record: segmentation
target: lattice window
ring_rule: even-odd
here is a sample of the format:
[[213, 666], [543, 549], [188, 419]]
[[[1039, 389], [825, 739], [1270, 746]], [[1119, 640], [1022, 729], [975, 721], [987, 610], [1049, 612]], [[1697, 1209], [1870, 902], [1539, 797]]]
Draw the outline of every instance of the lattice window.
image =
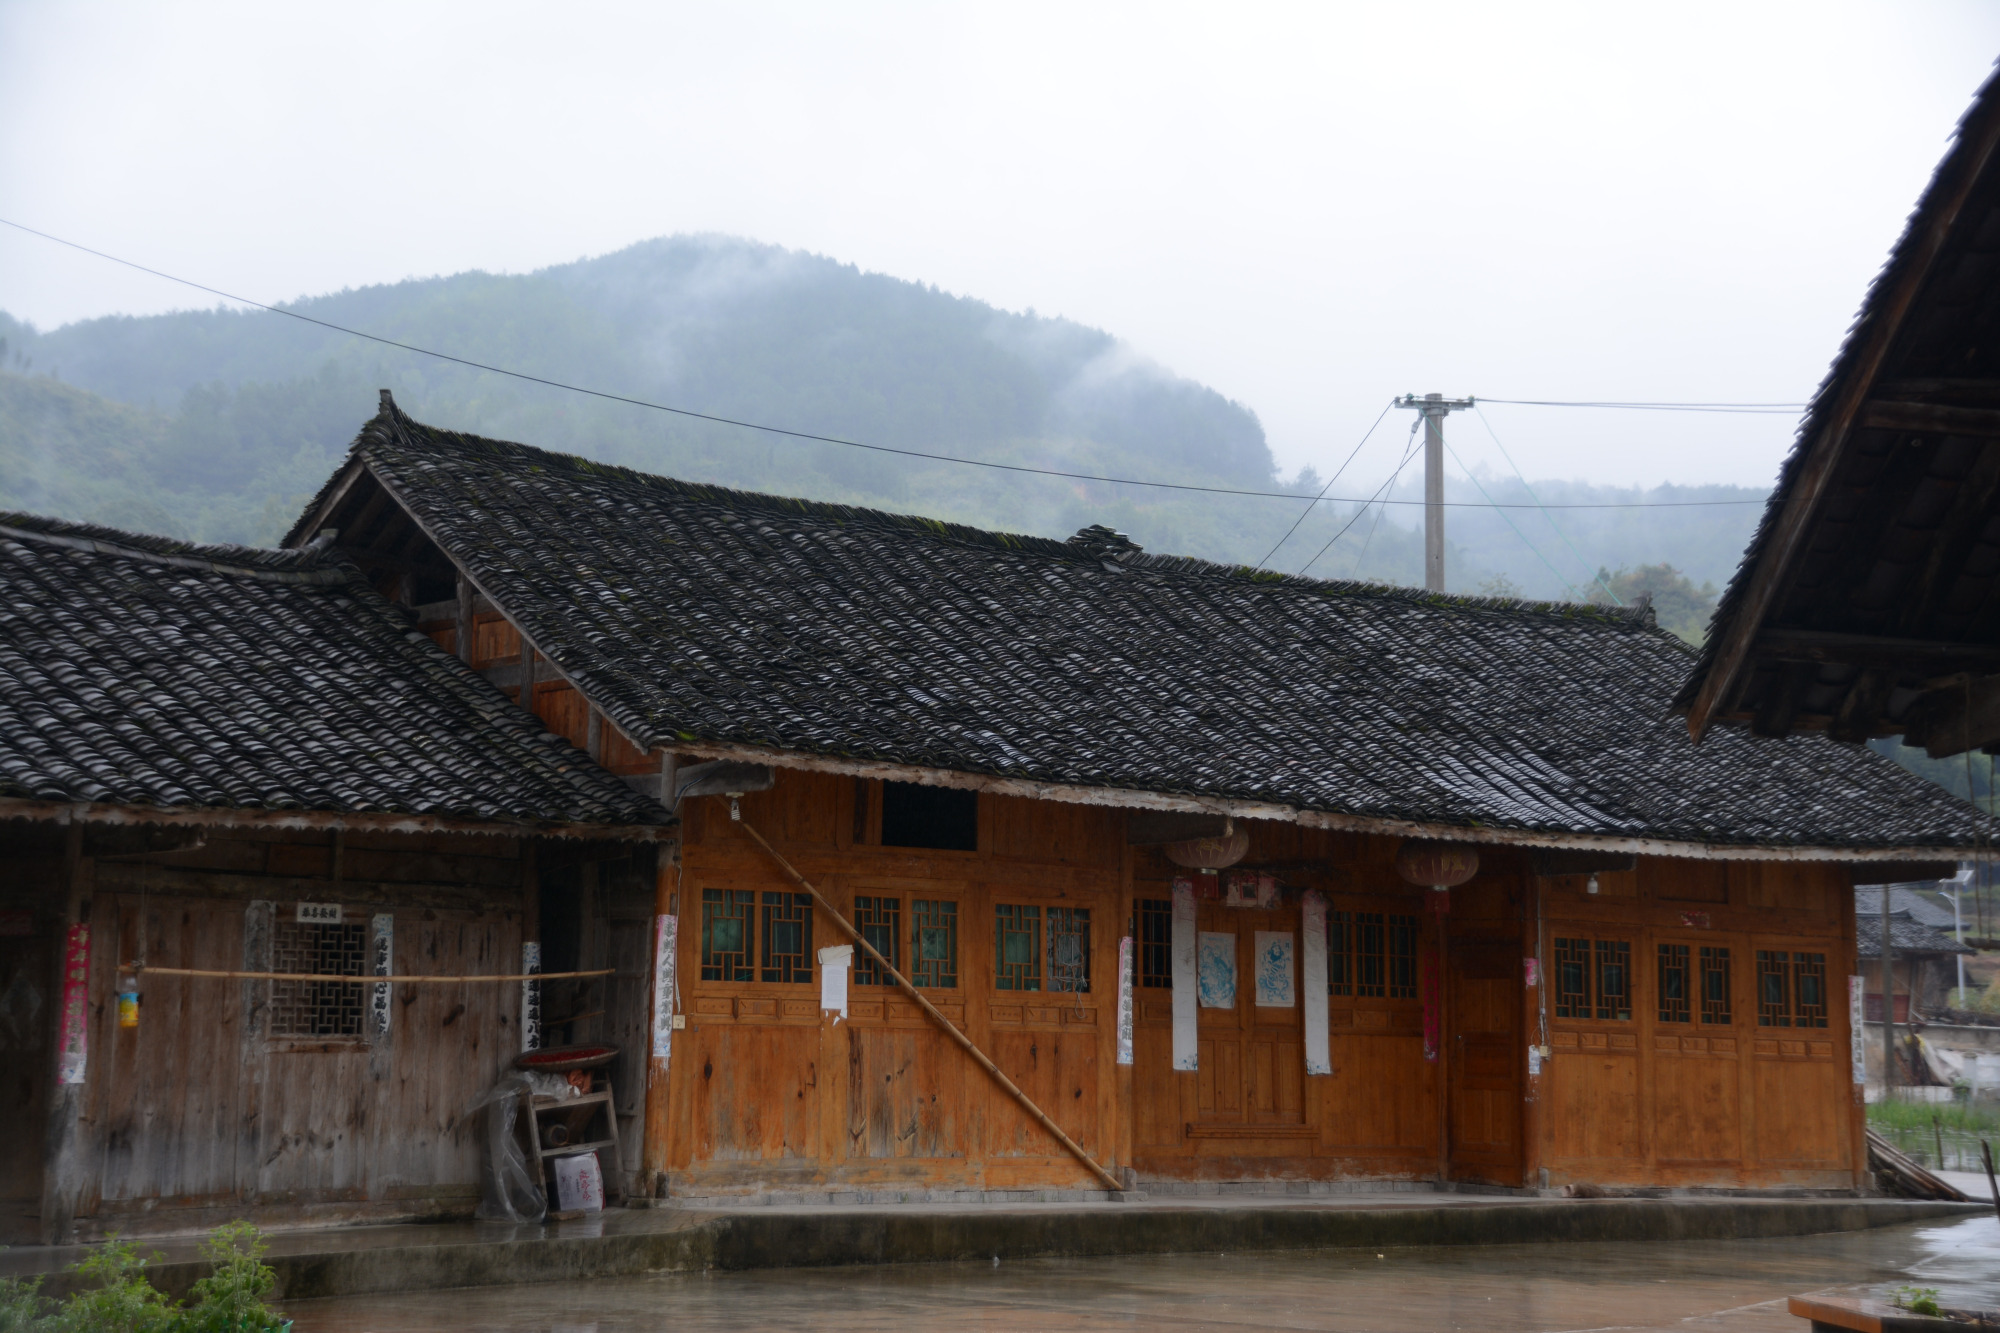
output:
[[1365, 997], [1380, 997], [1386, 994], [1385, 959], [1386, 928], [1384, 913], [1356, 913], [1355, 969], [1356, 978], [1355, 995]]
[[1090, 911], [1086, 908], [1050, 907], [1047, 912], [1048, 945], [1047, 950], [1048, 991], [1067, 993], [1087, 993], [1090, 989]]
[[[360, 1036], [363, 1032], [365, 986], [339, 982], [272, 981], [270, 995], [270, 1034], [275, 1037]], [[365, 924], [280, 922], [274, 923], [271, 971], [328, 976], [363, 976], [367, 950]]]
[[1692, 1019], [1691, 988], [1689, 984], [1690, 950], [1686, 944], [1662, 943], [1658, 945], [1657, 984], [1659, 1021], [1665, 1023], [1690, 1023]]
[[1354, 987], [1354, 972], [1352, 960], [1354, 929], [1352, 912], [1335, 910], [1327, 912], [1328, 947], [1327, 952], [1328, 994], [1338, 996], [1352, 995]]
[[1783, 951], [1757, 950], [1756, 955], [1758, 1011], [1759, 1026], [1790, 1027], [1792, 1023], [1789, 1002], [1788, 970], [1789, 954]]
[[760, 956], [762, 980], [766, 982], [810, 982], [812, 978], [811, 898], [808, 893], [768, 892], [762, 893], [761, 908], [762, 947]]
[[1828, 1014], [1825, 953], [1795, 952], [1792, 956], [1792, 985], [1794, 1027], [1824, 1028], [1828, 1026]]
[[1417, 995], [1417, 953], [1418, 921], [1414, 915], [1391, 914], [1388, 918], [1388, 947], [1387, 951], [1388, 997], [1394, 999], [1414, 999]]
[[1561, 1018], [1591, 1018], [1591, 941], [1584, 939], [1557, 937], [1554, 941], [1555, 963], [1554, 972], [1556, 1017]]
[[702, 894], [702, 928], [701, 979], [707, 981], [754, 981], [751, 952], [753, 892], [746, 890], [703, 889]]
[[[874, 948], [899, 972], [904, 967], [900, 952], [901, 902], [895, 897], [857, 896], [855, 900], [855, 924], [868, 944]], [[857, 984], [870, 985], [891, 984], [890, 979], [865, 952], [856, 949], [854, 959], [854, 978]]]
[[1138, 985], [1143, 988], [1172, 989], [1172, 904], [1170, 899], [1141, 899], [1137, 903], [1139, 934]]
[[1631, 1017], [1630, 942], [1599, 940], [1596, 944], [1596, 1017], [1601, 1020], [1628, 1021]]
[[1820, 952], [1758, 950], [1757, 954], [1759, 1026], [1823, 1028], [1828, 1026], [1825, 954]]
[[1040, 991], [1042, 984], [1042, 924], [1040, 907], [996, 903], [995, 942], [995, 985], [997, 990]]
[[1702, 946], [1699, 952], [1701, 987], [1701, 1021], [1705, 1024], [1728, 1024], [1733, 1021], [1731, 991], [1731, 965], [1730, 948], [1721, 946]]
[[937, 988], [956, 988], [958, 980], [957, 953], [957, 906], [956, 902], [918, 899], [912, 902], [913, 983], [919, 986]]

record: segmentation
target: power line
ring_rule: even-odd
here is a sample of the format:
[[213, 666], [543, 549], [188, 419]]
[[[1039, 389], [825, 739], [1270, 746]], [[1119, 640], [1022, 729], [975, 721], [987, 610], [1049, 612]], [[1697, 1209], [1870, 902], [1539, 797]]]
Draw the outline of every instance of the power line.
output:
[[1755, 414], [1788, 414], [1803, 410], [1809, 405], [1805, 403], [1722, 403], [1531, 400], [1512, 400], [1487, 397], [1476, 401], [1510, 405], [1628, 410], [1707, 412]]
[[[1541, 515], [1592, 578], [1618, 606], [1624, 606], [1623, 601], [1605, 582], [1601, 576], [1591, 572], [1591, 562], [1587, 562], [1544, 507]], [[1474, 410], [1484, 429], [1513, 469], [1532, 500], [1539, 506], [1541, 502], [1519, 466], [1499, 438], [1484, 415], [1475, 403]]]
[[[604, 400], [694, 419], [797, 439], [907, 457], [1024, 474], [1189, 492], [1308, 501], [1308, 511], [1327, 496], [1306, 497], [1296, 492], [1255, 490], [1098, 475], [967, 458], [875, 444], [720, 416], [599, 390], [472, 360], [340, 325], [293, 310], [246, 298], [190, 280], [0, 217], [0, 224], [71, 249], [239, 304], [292, 318], [352, 337], [474, 369]], [[1570, 503], [1552, 507], [1583, 509], [1625, 509], [1762, 505], [1765, 499], [1699, 501]], [[1349, 497], [1334, 497], [1334, 503], [1421, 505], [1423, 500], [1371, 499], [1365, 502]], [[1533, 505], [1445, 502], [1448, 508], [1547, 508]], [[1641, 406], [1637, 404], [1547, 404], [1518, 400], [1488, 399], [1494, 402], [1521, 402], [1530, 405], [1589, 406]], [[1689, 405], [1661, 405], [1661, 410], [1697, 410]], [[1721, 407], [1703, 407], [1699, 410], [1726, 410]]]
[[1286, 541], [1292, 536], [1333, 484], [1352, 462], [1394, 405], [1393, 400], [1385, 406], [1347, 458], [1325, 484], [1319, 493], [1254, 568], [1260, 569], [1271, 560]]
[[[1536, 557], [1563, 585], [1574, 601], [1588, 600], [1578, 595], [1576, 588], [1572, 585], [1503, 510], [1500, 516]], [[1445, 441], [1444, 446], [1460, 469], [1482, 495], [1486, 495], [1485, 489], [1476, 476], [1465, 465], [1449, 442]]]
[[[1413, 422], [1405, 454], [1394, 471], [1379, 487], [1370, 501], [1363, 503], [1349, 519], [1322, 547], [1318, 552], [1299, 569], [1298, 576], [1303, 577], [1313, 564], [1317, 562], [1394, 483], [1416, 452], [1416, 430], [1420, 420]], [[1374, 529], [1372, 525], [1368, 536], [1371, 541]], [[1360, 557], [1357, 557], [1356, 567], [1358, 570]], [[1377, 509], [1377, 524], [1381, 511]], [[1366, 542], [1362, 552], [1365, 556]]]

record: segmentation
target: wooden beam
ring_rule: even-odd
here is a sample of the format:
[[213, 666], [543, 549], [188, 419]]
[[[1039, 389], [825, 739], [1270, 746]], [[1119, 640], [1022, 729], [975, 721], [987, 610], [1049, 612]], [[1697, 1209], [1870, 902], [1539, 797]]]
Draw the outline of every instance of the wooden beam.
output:
[[455, 833], [500, 837], [542, 836], [612, 843], [651, 842], [674, 837], [672, 825], [623, 825], [528, 821], [482, 821], [441, 816], [366, 812], [278, 811], [239, 808], [197, 809], [21, 800], [0, 798], [0, 818], [68, 825], [199, 827], [241, 827], [297, 830], [334, 828], [392, 833]]
[[1786, 663], [1780, 670], [1779, 679], [1770, 686], [1762, 702], [1758, 705], [1751, 726], [1755, 734], [1766, 737], [1781, 737], [1789, 733], [1799, 710], [1800, 701], [1818, 667], [1808, 662]]
[[1858, 674], [1843, 697], [1827, 730], [1831, 738], [1850, 743], [1864, 741], [1871, 736], [1892, 689], [1894, 677], [1890, 671], [1867, 669]]
[[458, 658], [469, 665], [473, 662], [476, 634], [476, 591], [470, 580], [462, 575], [458, 578], [455, 612], [455, 651]]
[[1123, 1193], [1125, 1187], [1081, 1147], [922, 993], [871, 944], [864, 934], [747, 822], [738, 821], [742, 830], [768, 854], [793, 882], [805, 890], [855, 944], [950, 1038], [972, 1057], [1023, 1109], [1114, 1194]]
[[2000, 409], [1951, 406], [1928, 403], [1874, 399], [1864, 404], [1856, 422], [1856, 428], [1928, 433], [1986, 438], [2000, 438]]
[[1629, 871], [1636, 868], [1636, 854], [1549, 848], [1538, 848], [1528, 851], [1530, 874], [1543, 877], [1556, 877], [1587, 874]]
[[1934, 675], [1965, 667], [1987, 667], [2000, 672], [2000, 645], [1943, 640], [1796, 629], [1777, 627], [1758, 634], [1753, 651], [1756, 658], [1800, 662], [1844, 664], [1915, 676]]
[[1921, 743], [1931, 758], [1944, 758], [2000, 742], [2000, 676], [1988, 676], [1933, 691], [1917, 700], [1909, 711], [1917, 723], [1906, 735], [1910, 744]]
[[1842, 456], [1853, 421], [1867, 401], [1916, 298], [1929, 279], [1946, 242], [2000, 142], [2000, 112], [1994, 112], [1981, 125], [1967, 125], [1953, 162], [1959, 173], [1934, 208], [1927, 209], [1929, 227], [1897, 252], [1891, 284], [1872, 305], [1850, 357], [1843, 356], [1840, 388], [1817, 434], [1810, 440], [1769, 539], [1764, 545], [1685, 719], [1691, 737], [1699, 741], [1713, 714], [1735, 695], [1741, 677], [1750, 668], [1755, 636], [1774, 606]]

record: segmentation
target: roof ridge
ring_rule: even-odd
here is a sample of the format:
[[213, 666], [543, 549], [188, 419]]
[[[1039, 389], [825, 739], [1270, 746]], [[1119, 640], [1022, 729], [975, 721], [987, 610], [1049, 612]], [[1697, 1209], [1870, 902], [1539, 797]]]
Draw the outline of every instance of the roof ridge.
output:
[[[402, 438], [389, 442], [419, 449], [417, 432], [434, 442], [475, 452], [533, 458], [576, 475], [603, 477], [695, 499], [757, 507], [777, 514], [810, 515], [833, 520], [879, 522], [916, 536], [954, 540], [981, 548], [1041, 554], [1074, 562], [1098, 563], [1101, 557], [1062, 538], [1013, 533], [918, 515], [690, 481], [521, 443], [432, 426], [414, 419], [391, 401], [361, 431], [353, 447], [357, 453], [366, 447], [371, 431], [383, 434], [384, 416]], [[1444, 610], [1483, 611], [1533, 615], [1571, 623], [1597, 622], [1609, 627], [1656, 629], [1655, 618], [1647, 607], [1445, 593], [1365, 580], [1321, 579], [1187, 556], [1134, 550], [1119, 557], [1120, 568], [1168, 574], [1231, 579], [1316, 592], [1403, 602]]]
[[347, 581], [354, 570], [333, 545], [334, 533], [324, 533], [303, 547], [292, 549], [259, 548], [232, 544], [208, 544], [13, 511], [0, 511], [0, 537], [139, 560], [161, 565], [289, 583], [331, 584]]

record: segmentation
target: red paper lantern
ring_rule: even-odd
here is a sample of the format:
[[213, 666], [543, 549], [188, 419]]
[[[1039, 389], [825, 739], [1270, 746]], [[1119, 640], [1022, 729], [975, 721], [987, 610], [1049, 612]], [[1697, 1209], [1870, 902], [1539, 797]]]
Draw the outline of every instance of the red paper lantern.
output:
[[1450, 888], [1464, 883], [1478, 873], [1479, 857], [1476, 848], [1467, 845], [1423, 840], [1406, 840], [1399, 849], [1396, 858], [1396, 868], [1400, 877], [1411, 884], [1435, 888]]

